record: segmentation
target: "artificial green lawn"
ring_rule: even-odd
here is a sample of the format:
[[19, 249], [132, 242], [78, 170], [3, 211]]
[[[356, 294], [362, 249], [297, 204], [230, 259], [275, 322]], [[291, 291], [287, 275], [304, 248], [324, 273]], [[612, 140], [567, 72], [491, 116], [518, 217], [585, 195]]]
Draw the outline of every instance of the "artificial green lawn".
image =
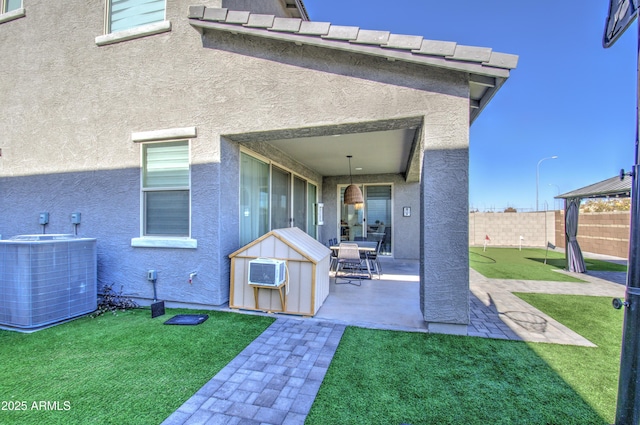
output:
[[372, 330], [350, 327], [346, 330], [308, 418], [306, 424], [459, 424], [611, 424], [615, 414], [615, 398], [620, 347], [622, 312], [610, 308], [610, 298], [526, 294], [526, 300], [538, 306], [597, 344], [599, 348], [577, 347], [443, 335]]
[[[173, 412], [269, 326], [274, 319], [266, 317], [207, 311], [201, 312], [190, 310], [168, 310], [166, 315], [151, 319], [149, 309], [138, 309], [92, 318], [86, 317], [29, 334], [0, 330], [0, 401], [5, 409], [26, 406], [24, 410], [16, 411], [0, 410], [0, 424], [158, 424]], [[180, 313], [207, 313], [210, 319], [197, 326], [169, 326], [162, 323], [169, 318]], [[37, 410], [40, 401], [50, 402], [48, 410]]]
[[573, 387], [590, 405], [611, 423], [614, 421], [620, 358], [624, 310], [612, 309], [610, 297], [515, 293], [519, 297], [586, 338], [599, 347], [590, 349], [572, 346], [563, 346], [552, 344], [530, 344], [530, 347]]
[[[520, 250], [516, 248], [497, 248], [487, 247], [486, 251], [481, 247], [469, 247], [469, 261], [472, 268], [486, 277], [498, 279], [531, 280], [574, 282], [585, 282], [575, 277], [554, 271], [565, 268], [565, 259], [564, 254], [551, 250], [547, 251], [543, 249], [531, 248], [524, 248]], [[593, 259], [585, 259], [586, 270], [613, 271], [626, 271], [626, 266]], [[546, 254], [548, 264], [544, 264]]]
[[[622, 311], [611, 309], [610, 298], [530, 294], [517, 294], [523, 299], [597, 344], [597, 348], [579, 347], [443, 335], [372, 330], [348, 327], [307, 420], [306, 424], [379, 424], [384, 423], [437, 424], [604, 424], [614, 422], [622, 322]], [[272, 323], [273, 318], [209, 311], [210, 319], [199, 326], [165, 326], [163, 321], [177, 313], [199, 313], [194, 311], [168, 310], [167, 315], [151, 320], [149, 310], [135, 310], [94, 318], [84, 318], [30, 334], [0, 331], [0, 400], [5, 408], [24, 400], [27, 411], [0, 410], [0, 423], [32, 424], [115, 423], [157, 424], [168, 416]], [[37, 410], [32, 407], [43, 401], [62, 410]]]

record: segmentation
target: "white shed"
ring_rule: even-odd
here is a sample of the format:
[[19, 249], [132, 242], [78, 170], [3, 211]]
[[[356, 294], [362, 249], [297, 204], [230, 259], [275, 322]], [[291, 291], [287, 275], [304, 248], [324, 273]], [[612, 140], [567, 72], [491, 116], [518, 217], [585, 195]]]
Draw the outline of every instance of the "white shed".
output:
[[[329, 293], [330, 250], [300, 229], [294, 227], [273, 230], [231, 254], [230, 299], [229, 304], [231, 308], [277, 312], [312, 316], [316, 314]], [[259, 258], [281, 260], [285, 261], [288, 274], [288, 285], [269, 287], [249, 284], [249, 263]]]

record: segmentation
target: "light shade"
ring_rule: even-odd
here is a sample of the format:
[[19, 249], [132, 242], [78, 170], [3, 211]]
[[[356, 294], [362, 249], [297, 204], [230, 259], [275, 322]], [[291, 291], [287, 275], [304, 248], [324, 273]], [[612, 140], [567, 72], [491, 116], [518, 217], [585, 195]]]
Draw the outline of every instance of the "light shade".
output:
[[360, 189], [357, 185], [351, 184], [345, 189], [344, 195], [344, 204], [349, 205], [355, 205], [364, 203], [363, 195]]

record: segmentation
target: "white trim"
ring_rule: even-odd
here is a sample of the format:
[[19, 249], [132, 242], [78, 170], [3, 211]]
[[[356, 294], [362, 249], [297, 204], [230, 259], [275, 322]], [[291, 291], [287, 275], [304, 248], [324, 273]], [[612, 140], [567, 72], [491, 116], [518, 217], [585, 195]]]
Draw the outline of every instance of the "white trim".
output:
[[4, 13], [0, 13], [0, 23], [2, 23], [6, 22], [26, 16], [26, 12], [24, 8], [20, 8]]
[[131, 247], [158, 248], [174, 248], [193, 249], [197, 248], [197, 240], [189, 238], [170, 238], [148, 237], [131, 238]]
[[140, 132], [132, 132], [131, 137], [133, 142], [136, 143], [154, 141], [159, 141], [175, 139], [188, 139], [197, 137], [197, 127], [184, 127], [182, 128], [176, 128], [159, 130]]
[[99, 36], [95, 38], [95, 44], [99, 46], [107, 45], [124, 41], [161, 33], [171, 31], [171, 22], [167, 20], [158, 22], [120, 31]]

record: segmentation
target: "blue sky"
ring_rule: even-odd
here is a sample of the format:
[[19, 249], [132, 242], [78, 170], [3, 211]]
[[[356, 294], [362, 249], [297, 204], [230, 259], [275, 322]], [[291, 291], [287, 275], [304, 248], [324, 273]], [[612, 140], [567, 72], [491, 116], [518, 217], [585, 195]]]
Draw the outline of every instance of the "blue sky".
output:
[[508, 207], [532, 210], [536, 205], [536, 169], [541, 159], [557, 155], [558, 159], [549, 159], [540, 163], [538, 193], [540, 209], [560, 207], [554, 196], [615, 176], [621, 168], [630, 169], [634, 163], [637, 69], [637, 22], [632, 25], [611, 48], [603, 49], [602, 39], [609, 0], [588, 0], [584, 2], [548, 0], [529, 2], [506, 0], [303, 0], [311, 20], [411, 35], [420, 35], [428, 39], [456, 42], [460, 44], [491, 48], [495, 51], [519, 55], [518, 66], [505, 84], [470, 128], [470, 207], [483, 211]]

